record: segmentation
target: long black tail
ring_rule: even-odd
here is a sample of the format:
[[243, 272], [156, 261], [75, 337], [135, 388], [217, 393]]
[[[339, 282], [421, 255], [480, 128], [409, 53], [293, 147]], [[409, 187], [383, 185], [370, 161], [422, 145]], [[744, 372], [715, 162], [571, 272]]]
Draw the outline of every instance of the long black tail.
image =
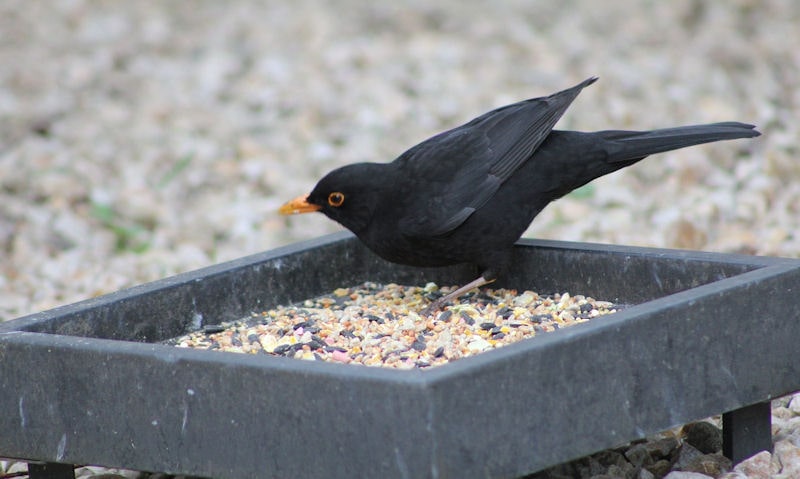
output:
[[722, 122], [713, 124], [685, 126], [647, 131], [634, 131], [612, 130], [595, 132], [609, 142], [606, 146], [608, 156], [606, 161], [610, 163], [636, 161], [650, 155], [695, 145], [723, 140], [758, 137], [760, 134], [753, 125], [736, 122]]

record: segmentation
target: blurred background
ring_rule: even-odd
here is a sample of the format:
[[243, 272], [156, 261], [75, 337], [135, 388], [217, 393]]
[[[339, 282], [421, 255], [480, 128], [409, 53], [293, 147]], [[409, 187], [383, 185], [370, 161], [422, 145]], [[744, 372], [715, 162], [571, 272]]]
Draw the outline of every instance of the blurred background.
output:
[[499, 3], [451, 1], [367, 2], [149, 1], [145, 2], [4, 0], [0, 5], [0, 319], [8, 319], [338, 230], [339, 226], [320, 215], [284, 218], [274, 212], [283, 201], [307, 192], [331, 168], [357, 161], [389, 161], [417, 142], [503, 104], [558, 91], [596, 74], [601, 80], [584, 91], [559, 124], [561, 129], [642, 129], [731, 120], [755, 123], [764, 134], [760, 139], [718, 143], [655, 156], [629, 169], [594, 182], [547, 208], [525, 235], [542, 238], [800, 257], [800, 175], [798, 110], [800, 77], [800, 3], [794, 0], [734, 1], [511, 1]]

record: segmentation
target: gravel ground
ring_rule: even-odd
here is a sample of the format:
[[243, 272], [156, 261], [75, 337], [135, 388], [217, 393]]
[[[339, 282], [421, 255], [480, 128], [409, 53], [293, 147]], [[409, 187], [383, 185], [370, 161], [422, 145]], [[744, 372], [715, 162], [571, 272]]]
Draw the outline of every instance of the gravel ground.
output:
[[338, 226], [322, 217], [281, 218], [274, 211], [285, 200], [306, 192], [326, 170], [355, 161], [388, 161], [413, 144], [502, 104], [559, 90], [595, 74], [601, 81], [584, 91], [559, 124], [561, 128], [587, 130], [611, 128], [641, 129], [730, 120], [756, 123], [765, 135], [753, 141], [726, 142], [663, 154], [598, 181], [549, 207], [526, 234], [535, 237], [799, 257], [800, 253], [800, 162], [797, 158], [800, 57], [800, 3], [794, 0], [637, 2], [633, 1], [505, 2], [501, 4], [407, 1], [402, 7], [364, 2], [137, 2], [5, 0], [0, 9], [0, 321], [337, 230]]

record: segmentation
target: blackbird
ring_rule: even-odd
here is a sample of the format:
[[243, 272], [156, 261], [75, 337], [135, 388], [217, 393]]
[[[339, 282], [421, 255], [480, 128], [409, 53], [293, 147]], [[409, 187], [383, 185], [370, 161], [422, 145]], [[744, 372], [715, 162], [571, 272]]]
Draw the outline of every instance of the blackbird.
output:
[[464, 293], [493, 281], [510, 263], [513, 246], [541, 210], [548, 204], [596, 178], [634, 164], [649, 155], [709, 142], [760, 136], [753, 125], [728, 122], [641, 131], [611, 130], [588, 132], [552, 130], [555, 124], [582, 89], [595, 82], [598, 77], [592, 77], [575, 86], [545, 97], [533, 98], [492, 110], [463, 125], [436, 135], [411, 148], [389, 163], [356, 163], [333, 170], [320, 180], [311, 192], [286, 203], [278, 211], [284, 215], [319, 211], [350, 230], [371, 250], [388, 261], [415, 266], [442, 266], [463, 263], [475, 263], [481, 272], [477, 279], [430, 304], [422, 313], [427, 315]]

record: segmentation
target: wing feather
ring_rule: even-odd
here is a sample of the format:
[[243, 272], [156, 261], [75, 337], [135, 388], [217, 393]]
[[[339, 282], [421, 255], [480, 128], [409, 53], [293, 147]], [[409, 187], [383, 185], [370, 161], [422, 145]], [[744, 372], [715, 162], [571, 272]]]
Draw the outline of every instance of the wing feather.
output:
[[415, 237], [443, 236], [460, 226], [477, 210], [487, 203], [502, 185], [536, 150], [550, 133], [556, 123], [583, 88], [595, 82], [597, 78], [593, 77], [573, 87], [546, 97], [534, 98], [496, 109], [478, 117], [466, 124], [433, 137], [407, 151], [395, 161], [408, 181], [425, 188], [425, 193], [405, 200], [407, 205], [405, 216], [399, 221], [404, 234]]

